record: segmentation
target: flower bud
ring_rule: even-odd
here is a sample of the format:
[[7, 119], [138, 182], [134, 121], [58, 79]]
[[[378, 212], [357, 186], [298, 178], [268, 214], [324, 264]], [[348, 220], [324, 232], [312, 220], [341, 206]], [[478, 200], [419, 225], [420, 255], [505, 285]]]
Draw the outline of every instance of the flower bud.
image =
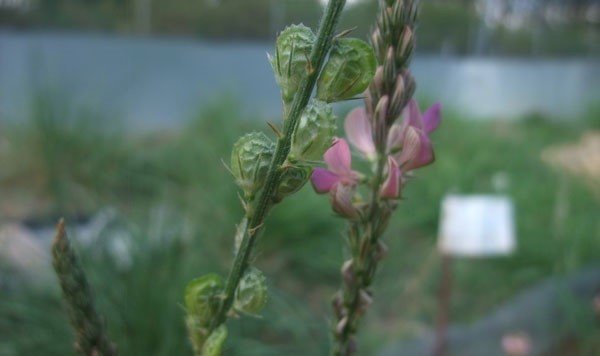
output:
[[309, 59], [313, 44], [315, 41], [315, 36], [311, 29], [301, 24], [289, 26], [278, 36], [276, 43], [276, 51], [275, 56], [270, 58], [271, 65], [275, 73], [276, 80], [281, 89], [284, 104], [288, 104], [292, 102], [295, 94], [302, 80], [307, 76], [309, 65]]
[[336, 324], [336, 332], [338, 335], [342, 335], [348, 324], [348, 318], [349, 317], [345, 316]]
[[201, 355], [206, 356], [220, 356], [222, 353], [223, 346], [228, 334], [227, 329], [225, 325], [221, 325], [213, 331], [205, 341], [203, 346]]
[[376, 59], [372, 47], [364, 41], [353, 38], [343, 38], [337, 40], [332, 47], [329, 58], [322, 71], [318, 80], [317, 87], [317, 97], [321, 100], [328, 102], [334, 102], [350, 98], [361, 93], [367, 88], [371, 81], [375, 72], [376, 64]]
[[286, 168], [282, 174], [281, 180], [276, 192], [276, 194], [274, 198], [274, 202], [277, 203], [281, 201], [286, 197], [293, 194], [298, 191], [303, 187], [310, 177], [311, 169], [307, 167], [301, 167], [291, 166]]
[[305, 109], [300, 119], [292, 140], [291, 156], [292, 160], [317, 160], [321, 159], [326, 150], [331, 146], [332, 140], [336, 130], [336, 118], [330, 105], [318, 100], [312, 100]]
[[347, 315], [347, 311], [345, 307], [344, 306], [343, 298], [341, 294], [342, 293], [338, 291], [335, 295], [332, 301], [332, 305], [336, 318], [340, 319], [341, 318]]
[[263, 186], [273, 154], [275, 150], [275, 145], [264, 133], [253, 132], [243, 136], [234, 144], [231, 159], [231, 170], [235, 178], [238, 185], [243, 189], [247, 196], [251, 196], [259, 189]]
[[401, 36], [398, 57], [403, 58], [403, 59], [407, 58], [411, 55], [414, 45], [414, 33], [410, 26], [405, 26], [404, 30]]
[[186, 286], [184, 295], [185, 305], [188, 314], [193, 322], [193, 324], [206, 325], [210, 322], [216, 311], [218, 302], [218, 294], [223, 290], [223, 283], [220, 276], [216, 274], [208, 274], [193, 280]]
[[249, 314], [257, 314], [265, 307], [268, 297], [266, 279], [261, 271], [254, 267], [250, 267], [241, 279], [235, 294], [234, 308], [239, 311]]
[[344, 283], [348, 288], [352, 288], [356, 281], [356, 274], [354, 270], [354, 264], [352, 259], [345, 261], [342, 266], [341, 271]]

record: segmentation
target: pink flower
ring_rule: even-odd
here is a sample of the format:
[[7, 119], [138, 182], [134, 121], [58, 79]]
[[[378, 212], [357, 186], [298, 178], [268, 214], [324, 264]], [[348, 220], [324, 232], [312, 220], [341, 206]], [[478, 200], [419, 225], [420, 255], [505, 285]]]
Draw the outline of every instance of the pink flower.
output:
[[324, 160], [328, 168], [326, 169], [318, 167], [314, 169], [311, 177], [311, 181], [316, 192], [320, 194], [326, 193], [332, 191], [336, 185], [341, 184], [349, 186], [355, 186], [358, 182], [358, 174], [351, 169], [351, 155], [349, 147], [346, 141], [341, 138], [336, 138], [332, 146], [324, 153]]
[[321, 194], [329, 192], [332, 206], [335, 212], [347, 218], [354, 219], [359, 218], [359, 211], [354, 205], [353, 201], [356, 191], [356, 187], [358, 183], [358, 174], [351, 169], [351, 155], [349, 147], [347, 143], [343, 138], [335, 139], [333, 145], [324, 153], [324, 160], [328, 167], [327, 169], [321, 168], [314, 168], [311, 178], [311, 182], [315, 190]]
[[516, 356], [525, 356], [529, 354], [531, 350], [531, 342], [527, 335], [518, 333], [520, 334], [508, 334], [503, 336], [501, 344], [504, 351], [507, 355]]
[[[439, 126], [441, 119], [441, 105], [437, 102], [422, 115], [416, 100], [412, 99], [405, 110], [405, 120], [400, 124], [393, 124], [389, 131], [387, 141], [388, 150], [387, 169], [387, 175], [380, 192], [382, 199], [396, 199], [400, 195], [403, 173], [429, 164], [434, 161], [433, 147], [428, 135]], [[335, 139], [334, 144], [325, 152], [324, 159], [328, 168], [315, 168], [311, 177], [311, 181], [318, 194], [331, 193], [334, 210], [343, 215], [348, 216], [350, 211], [356, 208], [352, 205], [352, 200], [358, 180], [358, 174], [351, 169], [351, 154], [347, 142], [343, 139]], [[361, 107], [353, 110], [348, 115], [345, 122], [345, 130], [349, 141], [359, 152], [369, 160], [376, 160], [377, 152], [373, 138], [372, 126], [365, 109]]]
[[388, 146], [394, 157], [403, 170], [407, 171], [425, 166], [432, 163], [435, 159], [432, 144], [428, 135], [439, 126], [441, 119], [441, 105], [437, 103], [421, 114], [416, 100], [412, 99], [405, 110], [405, 118], [402, 123], [393, 125], [388, 136]]

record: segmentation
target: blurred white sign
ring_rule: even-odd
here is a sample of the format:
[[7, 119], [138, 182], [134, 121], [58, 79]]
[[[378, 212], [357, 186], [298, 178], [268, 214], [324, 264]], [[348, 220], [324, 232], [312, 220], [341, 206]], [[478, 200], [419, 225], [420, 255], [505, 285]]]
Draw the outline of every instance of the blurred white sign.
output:
[[441, 222], [438, 246], [443, 253], [458, 256], [482, 256], [505, 255], [511, 254], [515, 247], [514, 211], [512, 200], [506, 196], [492, 195], [449, 195], [442, 201]]

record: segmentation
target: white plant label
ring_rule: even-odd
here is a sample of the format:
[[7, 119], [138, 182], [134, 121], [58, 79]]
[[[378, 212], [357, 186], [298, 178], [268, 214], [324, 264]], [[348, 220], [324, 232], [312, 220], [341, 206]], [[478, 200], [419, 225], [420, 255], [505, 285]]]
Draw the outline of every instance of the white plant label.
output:
[[515, 248], [514, 208], [512, 200], [508, 196], [494, 195], [449, 195], [442, 201], [441, 222], [439, 235], [438, 246], [443, 253], [456, 256], [470, 256], [474, 257], [504, 255], [510, 255]]

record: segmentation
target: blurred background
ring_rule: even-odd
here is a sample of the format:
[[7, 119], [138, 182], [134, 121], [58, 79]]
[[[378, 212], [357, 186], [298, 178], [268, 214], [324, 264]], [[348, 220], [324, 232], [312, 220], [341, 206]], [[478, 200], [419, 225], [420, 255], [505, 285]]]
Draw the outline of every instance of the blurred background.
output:
[[[183, 322], [182, 291], [188, 280], [213, 270], [225, 275], [232, 259], [234, 225], [242, 214], [235, 185], [220, 160], [228, 161], [232, 144], [244, 132], [254, 129], [268, 131], [265, 121], [280, 121], [280, 95], [266, 58], [277, 34], [286, 24], [302, 22], [315, 28], [323, 7], [318, 0], [0, 0], [0, 355], [72, 355], [72, 337], [48, 256], [55, 221], [63, 215], [92, 284], [99, 308], [123, 355], [190, 355]], [[359, 342], [361, 355], [428, 355], [436, 321], [442, 261], [437, 246], [441, 201], [446, 194], [504, 194], [514, 202], [517, 248], [511, 256], [488, 258], [458, 258], [453, 261], [448, 354], [457, 355], [600, 355], [600, 0], [423, 0], [417, 36], [417, 52], [411, 65], [418, 82], [417, 96], [423, 104], [441, 101], [445, 120], [433, 138], [438, 160], [410, 182], [385, 239], [391, 249], [374, 286], [375, 301], [365, 320]], [[328, 322], [329, 300], [339, 283], [339, 267], [343, 260], [342, 220], [333, 216], [326, 198], [316, 195], [309, 186], [273, 210], [259, 244], [256, 263], [268, 277], [271, 298], [262, 318], [245, 318], [231, 322], [226, 355], [326, 355], [329, 347]], [[377, 8], [376, 0], [350, 0], [338, 30], [355, 28], [353, 36], [366, 38]], [[353, 101], [335, 107], [339, 118], [359, 102]]]

